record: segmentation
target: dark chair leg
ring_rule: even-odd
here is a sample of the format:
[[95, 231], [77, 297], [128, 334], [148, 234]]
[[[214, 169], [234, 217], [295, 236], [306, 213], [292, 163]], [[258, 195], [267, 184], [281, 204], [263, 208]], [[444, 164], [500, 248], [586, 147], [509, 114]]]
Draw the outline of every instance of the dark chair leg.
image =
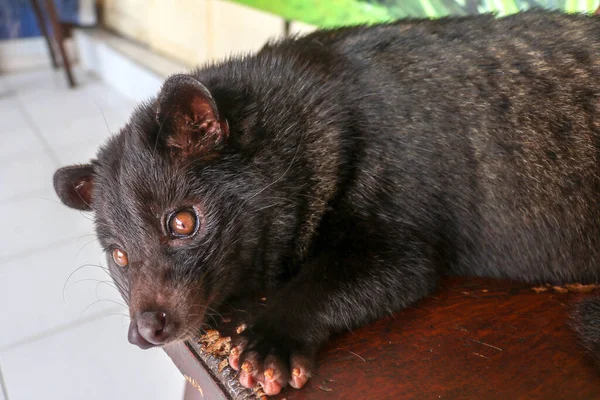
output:
[[75, 81], [72, 74], [71, 65], [65, 50], [64, 45], [62, 33], [62, 29], [54, 4], [53, 0], [46, 0], [45, 3], [49, 18], [52, 24], [53, 32], [54, 36], [59, 48], [63, 62], [69, 84], [72, 88], [76, 86]]
[[53, 67], [56, 69], [58, 68], [58, 64], [56, 58], [55, 51], [53, 46], [47, 29], [45, 20], [38, 0], [31, 0], [32, 6], [41, 31], [46, 41], [50, 54]]

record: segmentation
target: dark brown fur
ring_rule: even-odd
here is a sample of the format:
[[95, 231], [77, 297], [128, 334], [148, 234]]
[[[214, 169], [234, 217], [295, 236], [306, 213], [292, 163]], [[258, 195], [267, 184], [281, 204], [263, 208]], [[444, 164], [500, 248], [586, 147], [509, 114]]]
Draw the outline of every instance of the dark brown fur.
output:
[[[123, 130], [103, 147], [91, 165], [59, 170], [54, 178], [57, 192], [67, 206], [95, 210], [98, 236], [108, 251], [119, 246], [129, 254], [130, 266], [121, 270], [109, 259], [114, 276], [129, 299], [134, 331], [156, 321], [140, 316], [145, 312], [165, 311], [172, 333], [166, 341], [188, 337], [205, 322], [212, 309], [228, 303], [231, 298], [266, 290], [275, 292], [264, 312], [249, 319], [248, 329], [239, 336], [239, 355], [231, 358], [233, 367], [248, 363], [239, 380], [249, 387], [259, 382], [274, 394], [288, 383], [301, 387], [310, 374], [313, 354], [330, 336], [406, 307], [431, 292], [443, 274], [477, 275], [553, 284], [598, 282], [600, 274], [600, 22], [595, 17], [529, 12], [497, 20], [489, 16], [422, 21], [324, 31], [267, 45], [257, 55], [239, 58], [168, 79], [158, 97], [139, 107]], [[172, 239], [165, 232], [165, 216], [182, 207], [194, 207], [202, 224], [198, 234], [188, 239]], [[581, 307], [586, 325], [579, 330], [596, 352], [600, 341], [598, 306]], [[276, 370], [274, 382], [264, 377], [265, 370]]]

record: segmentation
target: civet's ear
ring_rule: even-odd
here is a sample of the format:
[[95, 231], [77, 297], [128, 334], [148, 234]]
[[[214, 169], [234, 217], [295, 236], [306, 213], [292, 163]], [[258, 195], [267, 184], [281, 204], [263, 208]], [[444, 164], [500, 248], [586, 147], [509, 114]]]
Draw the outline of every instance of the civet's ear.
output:
[[157, 121], [160, 126], [160, 135], [166, 139], [166, 145], [175, 150], [180, 151], [182, 155], [189, 156], [211, 151], [217, 145], [228, 135], [227, 123], [220, 119], [216, 104], [209, 90], [196, 79], [189, 75], [180, 74], [169, 77], [163, 85], [158, 97], [156, 115]]
[[75, 209], [88, 211], [92, 209], [92, 199], [94, 184], [94, 175], [92, 165], [88, 164], [76, 165], [64, 167], [57, 170], [54, 175], [53, 180], [54, 188], [60, 200], [67, 206]]

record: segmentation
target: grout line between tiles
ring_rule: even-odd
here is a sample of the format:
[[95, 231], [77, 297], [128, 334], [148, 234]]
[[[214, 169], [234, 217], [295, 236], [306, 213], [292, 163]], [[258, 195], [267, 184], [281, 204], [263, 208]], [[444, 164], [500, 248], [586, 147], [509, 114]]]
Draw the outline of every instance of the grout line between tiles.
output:
[[14, 162], [17, 161], [22, 158], [25, 154], [29, 157], [31, 154], [30, 150], [20, 150], [22, 151], [11, 152], [0, 154], [0, 167], [2, 167], [6, 165], [10, 165]]
[[28, 199], [35, 199], [39, 198], [47, 200], [52, 200], [45, 197], [38, 197], [41, 195], [46, 195], [52, 187], [50, 185], [49, 187], [22, 192], [10, 195], [7, 197], [0, 197], [0, 206], [3, 205], [14, 202], [17, 202]]
[[22, 114], [25, 119], [32, 130], [34, 134], [41, 143], [49, 157], [51, 158], [57, 168], [61, 165], [60, 159], [52, 147], [48, 142], [41, 132], [41, 130], [31, 115], [27, 110], [19, 98], [15, 96], [15, 101], [19, 110]]
[[9, 400], [7, 385], [2, 373], [1, 364], [0, 365], [0, 393], [4, 396], [4, 400]]
[[[29, 248], [15, 253], [9, 254], [3, 257], [0, 257], [0, 264], [2, 264], [24, 256], [31, 255], [31, 253], [42, 253], [46, 251], [53, 250], [58, 246], [67, 245], [65, 244], [71, 243], [75, 240], [78, 240], [82, 237], [87, 235], [80, 235], [76, 237], [74, 236], [66, 238], [50, 243], [44, 245], [36, 248]], [[94, 240], [98, 240], [95, 237]], [[86, 243], [82, 245], [87, 245]], [[96, 235], [92, 233], [94, 236]]]
[[69, 323], [61, 325], [28, 337], [7, 344], [0, 347], [0, 354], [24, 346], [70, 330], [107, 317], [121, 311], [121, 308], [114, 307], [91, 315], [85, 318], [81, 318]]

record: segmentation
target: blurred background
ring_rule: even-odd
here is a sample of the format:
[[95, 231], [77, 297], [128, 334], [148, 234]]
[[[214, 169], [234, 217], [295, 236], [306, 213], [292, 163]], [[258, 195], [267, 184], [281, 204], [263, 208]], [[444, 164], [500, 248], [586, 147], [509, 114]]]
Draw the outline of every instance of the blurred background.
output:
[[127, 343], [128, 312], [105, 271], [105, 260], [93, 233], [92, 214], [73, 211], [61, 205], [53, 191], [51, 180], [54, 169], [67, 164], [85, 162], [94, 157], [97, 147], [122, 126], [137, 103], [155, 94], [166, 76], [234, 54], [258, 50], [268, 39], [309, 32], [317, 28], [377, 22], [409, 17], [434, 17], [492, 12], [504, 15], [533, 7], [555, 8], [570, 12], [592, 12], [598, 8], [600, 0], [267, 0], [0, 0], [0, 241], [0, 400], [69, 399], [182, 399], [186, 382], [161, 349], [142, 351]]

